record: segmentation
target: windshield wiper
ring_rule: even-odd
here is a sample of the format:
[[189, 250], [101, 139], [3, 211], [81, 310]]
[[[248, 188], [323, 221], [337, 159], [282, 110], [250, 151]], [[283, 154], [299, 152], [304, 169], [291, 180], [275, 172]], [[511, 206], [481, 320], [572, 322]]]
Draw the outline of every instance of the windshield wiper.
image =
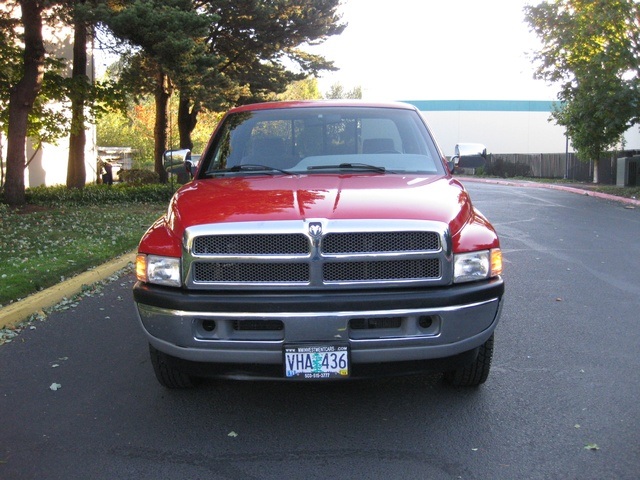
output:
[[383, 173], [387, 171], [385, 167], [378, 166], [362, 163], [343, 163], [335, 165], [322, 165], [310, 166], [306, 169], [311, 170], [341, 169], [368, 170]]
[[243, 164], [241, 165], [237, 165], [229, 168], [216, 170], [206, 173], [209, 175], [214, 175], [227, 173], [246, 172], [278, 172], [287, 175], [292, 175], [292, 173], [288, 171], [281, 169], [265, 165], [257, 164]]

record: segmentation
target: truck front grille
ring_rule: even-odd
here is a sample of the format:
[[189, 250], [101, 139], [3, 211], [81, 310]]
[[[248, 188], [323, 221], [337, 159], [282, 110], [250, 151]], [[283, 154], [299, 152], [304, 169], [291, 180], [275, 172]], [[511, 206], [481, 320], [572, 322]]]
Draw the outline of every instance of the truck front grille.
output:
[[441, 285], [450, 283], [451, 275], [448, 230], [438, 222], [399, 221], [381, 221], [372, 222], [334, 221], [318, 229], [316, 222], [313, 231], [306, 222], [274, 222], [276, 233], [255, 233], [269, 228], [269, 223], [253, 224], [248, 223], [202, 226], [186, 231], [184, 259], [185, 285], [190, 288], [257, 289], [273, 289], [293, 287], [314, 289], [404, 285], [408, 284]]

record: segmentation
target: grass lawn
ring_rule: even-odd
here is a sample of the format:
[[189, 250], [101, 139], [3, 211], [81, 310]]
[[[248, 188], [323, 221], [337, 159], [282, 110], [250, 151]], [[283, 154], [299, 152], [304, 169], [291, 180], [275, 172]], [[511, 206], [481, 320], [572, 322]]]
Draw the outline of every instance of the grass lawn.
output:
[[135, 248], [144, 232], [166, 209], [166, 202], [143, 203], [132, 202], [128, 203], [88, 205], [48, 206], [29, 204], [22, 209], [14, 210], [0, 204], [0, 305], [4, 305], [55, 284], [64, 279], [99, 265]]

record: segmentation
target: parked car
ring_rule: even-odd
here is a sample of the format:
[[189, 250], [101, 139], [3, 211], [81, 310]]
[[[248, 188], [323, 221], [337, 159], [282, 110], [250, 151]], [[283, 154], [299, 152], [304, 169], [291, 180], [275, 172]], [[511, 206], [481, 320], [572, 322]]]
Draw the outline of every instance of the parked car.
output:
[[446, 161], [418, 110], [407, 104], [311, 101], [254, 104], [229, 110], [214, 132], [192, 181], [176, 192], [165, 214], [145, 233], [139, 245], [136, 265], [137, 279], [133, 292], [141, 325], [149, 344], [152, 364], [159, 383], [172, 389], [193, 386], [202, 377], [248, 378], [252, 376], [305, 381], [338, 380], [359, 377], [441, 371], [448, 384], [480, 386], [489, 376], [496, 328], [503, 303], [502, 257], [497, 232], [475, 207], [463, 185], [449, 174]]

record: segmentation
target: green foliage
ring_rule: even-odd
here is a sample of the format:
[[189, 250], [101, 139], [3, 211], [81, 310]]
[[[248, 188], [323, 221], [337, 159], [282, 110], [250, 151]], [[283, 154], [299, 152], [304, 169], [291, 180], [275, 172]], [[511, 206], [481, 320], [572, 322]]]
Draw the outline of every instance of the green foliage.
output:
[[579, 88], [571, 89], [563, 89], [561, 96], [563, 103], [562, 107], [557, 108], [552, 114], [559, 124], [565, 126], [568, 135], [580, 158], [586, 161], [600, 159], [605, 151], [611, 150], [621, 143], [623, 135], [631, 126], [631, 120], [635, 114], [636, 93], [632, 90], [623, 85], [623, 81], [609, 72], [603, 71], [599, 76], [586, 78], [581, 82]]
[[292, 82], [283, 93], [273, 95], [272, 99], [281, 101], [290, 100], [312, 100], [321, 98], [317, 78], [310, 76], [304, 79]]
[[[310, 74], [315, 76], [321, 71], [334, 69], [333, 64], [322, 57], [302, 51], [299, 47], [305, 44], [317, 44], [329, 37], [341, 33], [345, 27], [336, 12], [340, 0], [276, 0], [267, 2], [227, 0], [199, 0], [194, 5], [218, 19], [211, 23], [208, 34], [203, 39], [209, 58], [200, 60], [195, 71], [172, 79], [179, 89], [186, 108], [180, 111], [179, 120], [182, 146], [188, 146], [190, 142], [186, 137], [196, 123], [199, 112], [224, 110], [232, 105], [261, 101], [272, 98], [274, 94], [282, 94], [292, 82], [303, 80]], [[299, 91], [291, 94], [301, 99], [316, 93], [309, 91]]]
[[[61, 54], [50, 46], [45, 59], [43, 83], [28, 119], [28, 137], [34, 140], [36, 145], [43, 143], [55, 144], [70, 133], [70, 122], [68, 112], [70, 99], [79, 95], [90, 100], [87, 104], [87, 113], [91, 122], [104, 111], [104, 104], [117, 105], [122, 103], [122, 92], [111, 82], [96, 82], [92, 85], [87, 78], [69, 78], [65, 71], [68, 67], [69, 61], [57, 56]], [[19, 18], [4, 17], [4, 13], [0, 21], [0, 54], [3, 64], [0, 74], [0, 128], [6, 132], [8, 127], [8, 114], [9, 94], [23, 74], [23, 57], [22, 36]], [[49, 28], [60, 29], [65, 26], [62, 22], [59, 8], [65, 2], [50, 2], [54, 9], [50, 11], [51, 15], [43, 17], [46, 24]]]
[[139, 165], [139, 161], [153, 164], [153, 151], [154, 147], [153, 130], [153, 103], [145, 102], [138, 105], [132, 105], [125, 115], [119, 111], [111, 111], [101, 116], [97, 121], [97, 144], [102, 147], [131, 147], [135, 153], [134, 161]]
[[[117, 129], [117, 122], [110, 121], [115, 127], [98, 134], [100, 146], [131, 146], [141, 151], [153, 151], [155, 157], [167, 146], [189, 148], [196, 152], [201, 151], [213, 128], [207, 125], [205, 140], [196, 137], [201, 133], [195, 128], [203, 114], [223, 111], [234, 105], [269, 99], [275, 94], [284, 92], [290, 83], [333, 68], [333, 64], [320, 56], [309, 54], [299, 49], [300, 45], [320, 43], [329, 36], [341, 33], [345, 27], [336, 13], [340, 0], [276, 0], [267, 2], [227, 0], [133, 0], [125, 3], [100, 3], [93, 9], [95, 17], [118, 38], [130, 46], [130, 54], [123, 57], [117, 76], [121, 90], [129, 92], [129, 98], [136, 102], [145, 95], [154, 95], [157, 103], [153, 118], [160, 120], [151, 131], [155, 140], [153, 148], [140, 149], [133, 141], [115, 141], [128, 127]], [[162, 117], [166, 97], [159, 92], [169, 95], [175, 90], [179, 90], [179, 107], [176, 117], [179, 142], [169, 140], [169, 145], [164, 145], [164, 133], [167, 129]], [[287, 94], [299, 98], [320, 98], [316, 91], [303, 89]], [[158, 158], [154, 159], [158, 170]]]
[[361, 86], [355, 86], [352, 90], [346, 91], [340, 83], [336, 83], [331, 86], [329, 91], [325, 95], [325, 99], [362, 99], [362, 90]]
[[[55, 143], [69, 132], [69, 121], [63, 110], [51, 106], [57, 102], [63, 102], [67, 99], [68, 85], [68, 80], [63, 77], [62, 73], [65, 67], [65, 62], [51, 55], [45, 57], [43, 82], [38, 96], [28, 117], [27, 135], [34, 140], [36, 145], [43, 143]], [[0, 127], [6, 134], [9, 124], [9, 98], [11, 92], [23, 75], [23, 48], [21, 44], [20, 21], [3, 17], [0, 23], [0, 56], [3, 62], [3, 66], [0, 70]]]
[[159, 182], [159, 177], [157, 173], [149, 170], [135, 169], [129, 170], [119, 170], [119, 176], [120, 180], [128, 184], [136, 185], [136, 186], [152, 184]]
[[98, 7], [96, 16], [106, 23], [116, 36], [128, 42], [133, 46], [143, 48], [144, 56], [161, 66], [164, 70], [177, 73], [190, 66], [194, 59], [194, 55], [200, 48], [197, 38], [205, 36], [208, 25], [213, 23], [216, 17], [195, 9], [192, 0], [135, 0], [130, 2], [126, 2], [118, 8], [109, 9], [107, 4]]
[[169, 185], [163, 185], [157, 184], [140, 186], [127, 184], [115, 184], [111, 186], [103, 185], [88, 185], [83, 189], [69, 189], [63, 186], [30, 188], [25, 191], [28, 204], [49, 207], [81, 206], [96, 205], [114, 205], [126, 203], [149, 203], [168, 202], [174, 192]]
[[581, 159], [585, 161], [593, 160], [597, 162], [603, 152], [616, 146], [628, 128], [638, 122], [640, 110], [640, 4], [632, 0], [557, 0], [543, 2], [536, 6], [525, 7], [526, 19], [542, 42], [542, 47], [535, 57], [539, 64], [536, 73], [537, 78], [560, 83], [560, 105], [552, 115], [560, 125], [565, 126], [568, 134]]
[[198, 117], [198, 121], [191, 135], [193, 145], [192, 152], [196, 154], [202, 153], [216, 127], [223, 116], [224, 112], [216, 112], [204, 111]]

